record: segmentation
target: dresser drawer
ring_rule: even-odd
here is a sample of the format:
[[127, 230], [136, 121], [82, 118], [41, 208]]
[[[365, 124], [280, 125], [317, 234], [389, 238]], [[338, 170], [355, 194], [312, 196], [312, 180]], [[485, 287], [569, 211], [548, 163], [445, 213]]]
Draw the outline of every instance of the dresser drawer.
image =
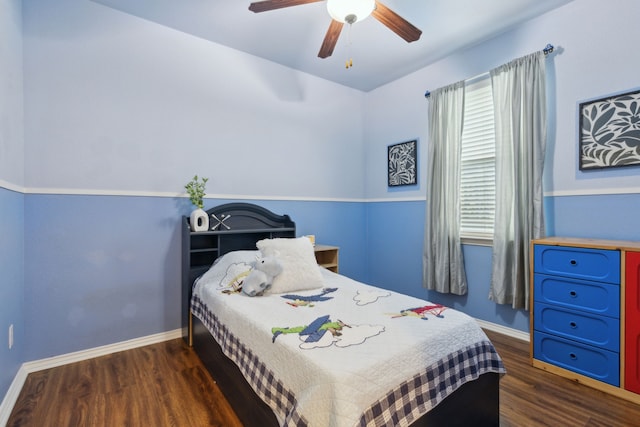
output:
[[534, 310], [534, 329], [540, 331], [559, 336], [586, 344], [600, 347], [615, 352], [619, 352], [620, 344], [620, 323], [619, 319], [605, 316], [591, 315], [591, 314], [549, 305], [542, 303], [536, 303]]
[[640, 395], [640, 251], [626, 252], [625, 263], [625, 282], [626, 286], [625, 305], [625, 360], [624, 369], [625, 389]]
[[541, 302], [559, 305], [567, 308], [580, 310], [595, 314], [600, 314], [612, 317], [619, 317], [620, 313], [620, 289], [619, 285], [600, 282], [585, 281], [577, 279], [546, 275], [536, 273], [534, 276], [534, 298], [536, 302]]
[[534, 272], [539, 273], [564, 276], [589, 280], [620, 284], [620, 252], [615, 250], [604, 250], [562, 246], [534, 245]]
[[618, 354], [610, 351], [588, 346], [558, 337], [549, 335], [538, 331], [534, 336], [534, 358], [572, 371], [615, 386], [619, 386], [619, 369], [620, 363]]

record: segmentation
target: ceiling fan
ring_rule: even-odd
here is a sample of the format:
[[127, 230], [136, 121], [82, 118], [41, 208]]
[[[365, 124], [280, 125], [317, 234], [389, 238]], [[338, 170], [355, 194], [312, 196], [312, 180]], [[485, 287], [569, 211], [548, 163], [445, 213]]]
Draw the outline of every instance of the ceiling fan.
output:
[[248, 9], [256, 13], [323, 1], [327, 1], [327, 9], [332, 19], [318, 54], [319, 58], [326, 58], [332, 55], [334, 49], [344, 24], [353, 24], [364, 19], [370, 15], [408, 42], [413, 42], [420, 38], [422, 31], [397, 14], [377, 0], [266, 0], [251, 3]]

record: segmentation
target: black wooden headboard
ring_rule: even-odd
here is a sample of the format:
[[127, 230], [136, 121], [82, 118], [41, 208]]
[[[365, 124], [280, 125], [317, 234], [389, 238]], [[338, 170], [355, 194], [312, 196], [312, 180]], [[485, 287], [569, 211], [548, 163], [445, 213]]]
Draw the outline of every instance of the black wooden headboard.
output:
[[209, 231], [191, 232], [188, 216], [183, 216], [182, 224], [182, 336], [191, 346], [190, 331], [191, 318], [190, 313], [190, 303], [193, 284], [196, 278], [206, 272], [217, 258], [229, 252], [237, 250], [256, 250], [256, 242], [267, 238], [284, 237], [289, 238], [296, 237], [296, 231], [295, 224], [288, 215], [278, 215], [260, 206], [247, 203], [230, 203], [211, 208], [207, 212], [209, 219]]

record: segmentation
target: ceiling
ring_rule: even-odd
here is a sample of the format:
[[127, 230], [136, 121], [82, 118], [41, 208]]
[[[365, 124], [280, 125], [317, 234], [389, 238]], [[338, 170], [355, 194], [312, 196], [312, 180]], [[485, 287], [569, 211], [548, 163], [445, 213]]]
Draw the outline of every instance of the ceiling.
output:
[[[362, 91], [369, 91], [437, 61], [457, 50], [479, 43], [507, 30], [522, 22], [568, 3], [573, 0], [382, 0], [385, 5], [422, 30], [421, 39], [409, 44], [372, 17], [356, 23], [352, 27], [345, 25], [331, 57], [321, 60], [317, 55], [330, 22], [325, 1], [258, 13], [248, 11], [250, 0], [91, 0], [96, 2], [159, 24], [199, 37]], [[354, 67], [347, 69], [344, 62], [352, 57]]]

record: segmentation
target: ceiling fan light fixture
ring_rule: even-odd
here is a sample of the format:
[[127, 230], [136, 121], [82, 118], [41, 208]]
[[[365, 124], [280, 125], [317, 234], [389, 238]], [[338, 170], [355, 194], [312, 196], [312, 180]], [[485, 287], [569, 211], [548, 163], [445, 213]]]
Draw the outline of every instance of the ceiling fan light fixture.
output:
[[361, 21], [371, 15], [376, 5], [375, 0], [327, 0], [327, 9], [332, 19], [344, 23], [352, 24]]

